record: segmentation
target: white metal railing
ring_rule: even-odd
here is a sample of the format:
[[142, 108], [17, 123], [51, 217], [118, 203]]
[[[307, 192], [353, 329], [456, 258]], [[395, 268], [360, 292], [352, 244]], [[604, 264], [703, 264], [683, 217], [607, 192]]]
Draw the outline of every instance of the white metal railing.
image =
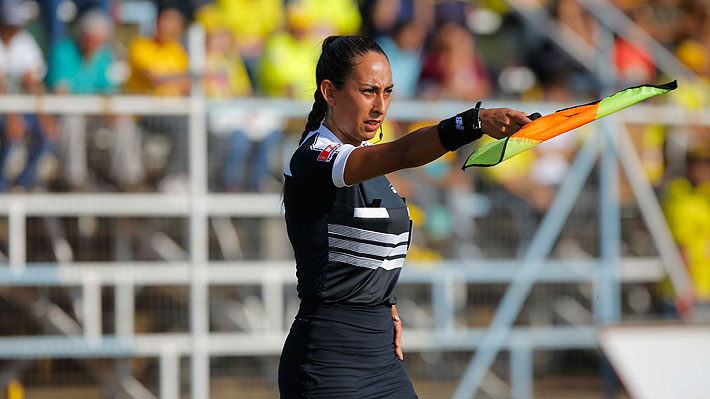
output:
[[[279, 195], [235, 194], [214, 194], [207, 191], [206, 114], [221, 107], [264, 108], [276, 109], [286, 117], [301, 118], [309, 112], [310, 104], [281, 99], [244, 99], [225, 102], [210, 102], [198, 96], [187, 98], [162, 98], [127, 96], [104, 97], [90, 96], [69, 97], [48, 95], [41, 98], [26, 96], [0, 96], [0, 112], [71, 114], [186, 115], [190, 117], [189, 161], [190, 189], [187, 193], [165, 194], [0, 194], [0, 213], [8, 216], [9, 257], [8, 268], [0, 268], [0, 286], [47, 286], [80, 287], [84, 296], [81, 335], [7, 338], [0, 339], [0, 358], [31, 358], [40, 356], [107, 357], [155, 356], [161, 360], [161, 376], [170, 376], [171, 381], [161, 381], [161, 396], [173, 398], [178, 382], [176, 365], [180, 355], [192, 356], [192, 398], [209, 398], [209, 357], [217, 355], [275, 355], [281, 349], [291, 311], [284, 306], [284, 288], [295, 284], [293, 262], [213, 262], [207, 256], [207, 223], [210, 216], [229, 216], [281, 218], [282, 212]], [[183, 262], [81, 262], [44, 265], [26, 263], [26, 218], [30, 216], [78, 216], [83, 215], [122, 217], [132, 216], [179, 217], [189, 220], [189, 259]], [[456, 283], [509, 283], [520, 266], [516, 259], [500, 261], [482, 260], [467, 264], [445, 263], [436, 268], [407, 265], [402, 275], [401, 283], [431, 284], [437, 322], [432, 330], [407, 330], [407, 345], [410, 350], [475, 349], [485, 330], [454, 328], [450, 294]], [[161, 284], [190, 286], [190, 334], [133, 334], [135, 286]], [[226, 284], [260, 285], [265, 321], [263, 331], [216, 333], [208, 330], [208, 286]], [[566, 328], [515, 328], [502, 345], [512, 350], [512, 343], [526, 342], [531, 348], [594, 347], [595, 325]], [[691, 123], [710, 126], [710, 113], [707, 109], [694, 111], [672, 106], [639, 105], [618, 114], [619, 120], [630, 123], [659, 123], [677, 127]], [[548, 259], [536, 281], [564, 283], [596, 282], [599, 260], [556, 261]], [[397, 120], [439, 120], [471, 105], [462, 103], [402, 101], [393, 103], [388, 117]], [[659, 280], [669, 266], [657, 259], [621, 259], [620, 282], [648, 282]], [[116, 335], [104, 336], [101, 330], [101, 287], [114, 286], [116, 302]], [[500, 103], [492, 100], [487, 106], [506, 106], [527, 111], [551, 112], [568, 104], [530, 103]], [[653, 201], [652, 194], [646, 193], [646, 201]]]
[[[265, 109], [276, 110], [282, 117], [304, 119], [310, 110], [312, 104], [307, 102], [278, 98], [245, 98], [229, 100], [200, 100], [190, 97], [159, 97], [126, 95], [106, 96], [79, 96], [45, 95], [41, 97], [21, 95], [0, 95], [0, 113], [40, 113], [98, 115], [190, 115], [194, 101], [203, 102], [208, 111], [234, 107], [250, 110]], [[710, 125], [710, 114], [707, 108], [690, 109], [676, 105], [638, 104], [617, 114], [618, 120], [628, 123], [656, 123], [671, 126], [684, 126], [690, 123], [706, 126]], [[438, 101], [394, 100], [388, 112], [388, 119], [409, 121], [420, 120], [438, 120], [471, 107], [471, 103], [452, 101]], [[566, 103], [503, 101], [493, 99], [485, 101], [487, 108], [506, 107], [529, 112], [549, 113], [573, 105]]]

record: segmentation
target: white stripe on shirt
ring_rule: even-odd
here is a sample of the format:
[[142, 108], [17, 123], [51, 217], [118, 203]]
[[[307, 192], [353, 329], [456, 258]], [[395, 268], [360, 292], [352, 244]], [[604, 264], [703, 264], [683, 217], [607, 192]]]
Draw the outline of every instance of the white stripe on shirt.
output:
[[400, 255], [406, 255], [407, 251], [407, 243], [405, 242], [395, 247], [389, 247], [371, 244], [331, 237], [329, 237], [329, 246], [336, 248], [343, 249], [361, 254], [382, 257], [388, 257]]
[[386, 270], [391, 270], [402, 267], [404, 262], [404, 258], [400, 258], [382, 261], [374, 259], [359, 257], [354, 255], [341, 253], [330, 251], [329, 254], [329, 261], [345, 263], [353, 266], [373, 269], [382, 268]]
[[335, 224], [328, 224], [328, 233], [335, 234], [351, 238], [379, 242], [389, 244], [394, 244], [407, 243], [409, 236], [409, 231], [399, 234], [394, 234], [384, 233], [361, 229], [353, 227]]

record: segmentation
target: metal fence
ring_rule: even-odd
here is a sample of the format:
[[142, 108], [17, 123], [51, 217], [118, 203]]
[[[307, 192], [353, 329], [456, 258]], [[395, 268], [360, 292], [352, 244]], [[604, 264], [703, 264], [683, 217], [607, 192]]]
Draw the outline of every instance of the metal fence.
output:
[[[210, 150], [209, 115], [236, 109], [240, 112], [278, 111], [282, 118], [300, 120], [310, 105], [277, 99], [248, 99], [211, 103], [196, 95], [189, 98], [99, 97], [0, 97], [0, 112], [45, 113], [68, 116], [112, 115], [113, 125], [103, 122], [90, 133], [91, 140], [101, 140], [107, 129], [115, 136], [108, 146], [114, 150], [122, 135], [135, 133], [136, 118], [173, 116], [184, 122], [182, 134], [169, 130], [159, 140], [174, 140], [169, 154], [162, 153], [164, 175], [173, 155], [178, 184], [135, 186], [120, 179], [121, 173], [108, 180], [125, 182], [82, 192], [0, 194], [0, 250], [5, 256], [0, 271], [0, 385], [8, 387], [9, 397], [24, 389], [27, 397], [234, 398], [276, 398], [276, 371], [280, 350], [297, 307], [294, 262], [287, 242], [279, 193], [222, 193], [215, 173], [223, 159]], [[469, 180], [466, 191], [439, 190], [435, 200], [419, 201], [425, 216], [414, 245], [421, 249], [405, 266], [396, 292], [404, 325], [405, 364], [421, 398], [526, 397], [566, 392], [599, 397], [602, 359], [597, 352], [597, 327], [614, 321], [663, 318], [655, 303], [652, 286], [668, 275], [682, 292], [689, 284], [654, 193], [627, 132], [626, 125], [655, 123], [677, 128], [692, 123], [710, 126], [710, 115], [668, 106], [639, 105], [586, 132], [583, 145], [552, 192], [546, 209], [533, 209], [481, 171], [458, 172]], [[388, 118], [402, 122], [442, 119], [467, 106], [455, 103], [394, 102]], [[545, 103], [491, 104], [546, 113], [565, 106]], [[627, 184], [637, 201], [618, 204], [619, 170], [628, 175]], [[116, 159], [131, 160], [131, 149], [155, 145], [149, 140], [132, 138]], [[284, 158], [294, 144], [288, 132], [278, 146]], [[576, 390], [554, 377], [577, 373]], [[97, 156], [94, 149], [87, 148], [87, 160]], [[457, 217], [467, 221], [463, 227], [454, 223]]]

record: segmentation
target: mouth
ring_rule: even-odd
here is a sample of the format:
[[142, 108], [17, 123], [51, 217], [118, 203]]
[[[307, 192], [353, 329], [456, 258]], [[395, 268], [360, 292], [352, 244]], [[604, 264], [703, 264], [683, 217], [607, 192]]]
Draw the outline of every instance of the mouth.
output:
[[371, 131], [376, 131], [379, 127], [381, 123], [381, 121], [375, 120], [369, 120], [365, 122], [365, 126], [366, 130]]

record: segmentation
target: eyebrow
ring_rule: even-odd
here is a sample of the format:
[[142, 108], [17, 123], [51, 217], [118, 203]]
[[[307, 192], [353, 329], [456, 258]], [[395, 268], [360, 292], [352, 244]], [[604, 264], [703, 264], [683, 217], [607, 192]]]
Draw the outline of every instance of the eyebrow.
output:
[[[379, 86], [375, 84], [364, 83], [360, 83], [361, 86], [367, 86], [374, 89], [379, 89], [380, 86]], [[392, 89], [394, 88], [394, 84], [392, 84], [390, 85], [385, 87], [385, 89]]]

